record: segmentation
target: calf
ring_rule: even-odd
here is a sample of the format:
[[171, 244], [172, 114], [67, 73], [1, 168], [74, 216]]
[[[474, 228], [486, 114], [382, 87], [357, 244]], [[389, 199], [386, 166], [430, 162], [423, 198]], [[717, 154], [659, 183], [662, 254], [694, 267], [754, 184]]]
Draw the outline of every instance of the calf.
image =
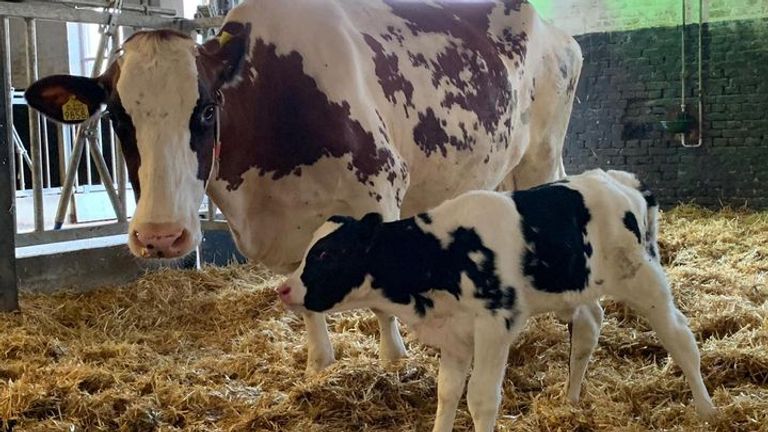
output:
[[[530, 316], [546, 312], [569, 313], [575, 309], [588, 313], [598, 298], [608, 295], [625, 302], [645, 316], [690, 383], [696, 409], [705, 417], [716, 412], [699, 371], [700, 356], [683, 314], [675, 307], [667, 280], [659, 262], [656, 236], [658, 211], [655, 200], [634, 175], [624, 172], [595, 170], [532, 189], [513, 193], [469, 192], [415, 217], [385, 224], [379, 214], [371, 213], [359, 220], [346, 217], [333, 217], [315, 233], [314, 239], [299, 269], [277, 290], [283, 302], [293, 309], [329, 312], [357, 308], [372, 308], [392, 313], [411, 326], [420, 340], [441, 350], [438, 384], [438, 406], [434, 431], [451, 431], [469, 366], [474, 356], [474, 370], [469, 381], [468, 405], [477, 431], [493, 431], [499, 405], [508, 350]], [[569, 397], [576, 399], [586, 365], [597, 342], [598, 325], [591, 331], [573, 331], [586, 337], [573, 338], [578, 372], [569, 383]]]

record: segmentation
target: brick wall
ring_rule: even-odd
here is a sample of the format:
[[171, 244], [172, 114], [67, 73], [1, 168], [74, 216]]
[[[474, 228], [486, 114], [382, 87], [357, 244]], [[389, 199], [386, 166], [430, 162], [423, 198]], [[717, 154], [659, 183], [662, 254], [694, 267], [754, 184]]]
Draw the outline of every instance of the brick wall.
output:
[[[703, 118], [703, 146], [697, 149], [682, 148], [677, 137], [663, 131], [659, 123], [680, 101], [680, 28], [668, 27], [584, 34], [576, 36], [584, 52], [585, 62], [566, 142], [566, 169], [571, 173], [594, 167], [625, 169], [636, 172], [646, 179], [665, 205], [691, 200], [712, 207], [723, 203], [768, 209], [768, 70], [768, 18], [715, 22], [704, 25], [703, 58], [704, 111]], [[696, 108], [696, 45], [698, 26], [688, 27], [687, 42], [690, 49], [687, 55], [689, 108]]]
[[[660, 27], [673, 27], [679, 25], [681, 21], [682, 0], [529, 0], [544, 17], [552, 21], [560, 27], [572, 34], [630, 30]], [[732, 21], [768, 17], [768, 1], [762, 0], [702, 0], [703, 18], [705, 22]], [[699, 2], [695, 0], [686, 0], [686, 21], [691, 22], [698, 21]]]

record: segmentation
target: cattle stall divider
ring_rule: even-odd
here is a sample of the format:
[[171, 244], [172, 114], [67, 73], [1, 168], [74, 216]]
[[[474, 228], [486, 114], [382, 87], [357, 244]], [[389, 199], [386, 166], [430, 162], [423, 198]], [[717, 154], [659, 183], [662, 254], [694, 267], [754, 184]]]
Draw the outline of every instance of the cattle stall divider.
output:
[[[25, 61], [24, 88], [37, 79], [39, 74], [38, 21], [50, 21], [62, 23], [86, 23], [100, 25], [101, 39], [98, 52], [103, 55], [94, 62], [92, 73], [98, 75], [111, 58], [110, 54], [121, 43], [123, 30], [130, 31], [141, 29], [173, 29], [188, 33], [198, 32], [204, 34], [221, 25], [224, 17], [210, 17], [191, 20], [172, 16], [176, 10], [122, 4], [122, 0], [95, 1], [91, 0], [67, 0], [46, 2], [33, 0], [20, 3], [0, 1], [0, 131], [0, 311], [17, 310], [19, 281], [17, 258], [20, 249], [126, 234], [128, 225], [129, 198], [126, 167], [116, 136], [108, 121], [96, 115], [83, 127], [75, 128], [50, 122], [24, 104], [22, 92], [13, 88], [14, 81], [12, 39], [23, 37]], [[78, 222], [63, 227], [66, 210], [75, 203], [74, 191], [84, 194], [95, 192], [105, 192], [114, 212], [114, 218], [84, 224]], [[227, 230], [227, 223], [216, 219], [216, 207], [209, 199], [202, 224], [204, 231]], [[45, 200], [61, 195], [53, 226], [46, 226]], [[32, 216], [21, 219], [17, 200], [28, 201], [31, 195]], [[14, 123], [14, 109], [27, 109], [28, 123]], [[26, 32], [12, 33], [11, 22], [24, 23]], [[84, 159], [84, 167], [80, 167], [80, 159]], [[22, 229], [21, 225], [30, 225], [29, 229]], [[67, 69], [56, 73], [68, 73]]]

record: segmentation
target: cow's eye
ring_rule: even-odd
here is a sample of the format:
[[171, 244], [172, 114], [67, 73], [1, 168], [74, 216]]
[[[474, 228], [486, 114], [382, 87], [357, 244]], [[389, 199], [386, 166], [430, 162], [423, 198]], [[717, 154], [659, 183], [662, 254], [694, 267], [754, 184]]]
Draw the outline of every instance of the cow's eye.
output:
[[215, 105], [211, 104], [212, 105], [207, 105], [203, 110], [201, 116], [201, 122], [204, 124], [212, 124], [215, 118], [215, 109], [216, 111]]

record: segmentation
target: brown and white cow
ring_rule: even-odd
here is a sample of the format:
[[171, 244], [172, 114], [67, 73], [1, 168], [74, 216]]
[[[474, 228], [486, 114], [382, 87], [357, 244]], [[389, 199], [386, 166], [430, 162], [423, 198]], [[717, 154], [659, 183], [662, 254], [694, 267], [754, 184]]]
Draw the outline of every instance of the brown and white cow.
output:
[[[238, 248], [250, 259], [281, 273], [297, 268], [316, 228], [332, 215], [360, 216], [376, 211], [389, 220], [410, 216], [472, 189], [523, 188], [564, 177], [561, 152], [582, 60], [580, 48], [571, 37], [541, 20], [526, 0], [432, 1], [390, 0], [250, 0], [231, 10], [217, 38], [199, 46], [187, 36], [170, 31], [138, 32], [125, 42], [121, 57], [100, 77], [50, 76], [35, 83], [25, 92], [30, 105], [57, 121], [80, 122], [77, 107], [94, 116], [105, 104], [125, 153], [138, 204], [130, 226], [129, 247], [136, 256], [170, 258], [188, 254], [201, 239], [198, 209], [206, 190], [227, 218]], [[334, 359], [322, 315], [306, 315], [310, 338], [309, 370], [322, 368]], [[394, 319], [378, 313], [382, 332], [381, 357], [398, 358], [405, 353]], [[217, 117], [220, 130], [220, 152], [214, 157]]]

